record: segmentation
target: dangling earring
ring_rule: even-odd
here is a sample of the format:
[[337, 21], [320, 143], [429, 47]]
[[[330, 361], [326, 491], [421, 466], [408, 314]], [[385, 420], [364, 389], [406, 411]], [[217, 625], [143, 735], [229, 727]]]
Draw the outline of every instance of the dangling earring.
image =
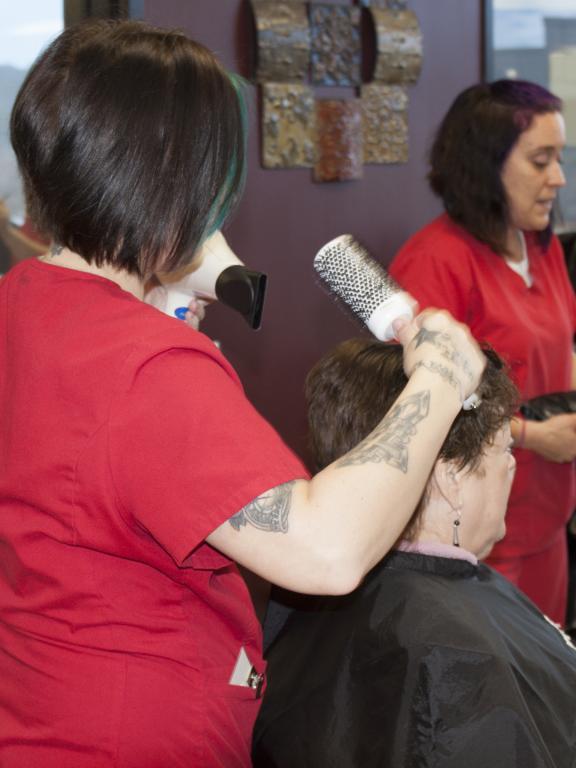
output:
[[453, 522], [453, 538], [452, 542], [453, 546], [458, 547], [460, 546], [459, 537], [459, 528], [461, 520], [460, 521], [461, 513], [461, 509], [459, 508], [455, 510], [456, 518]]

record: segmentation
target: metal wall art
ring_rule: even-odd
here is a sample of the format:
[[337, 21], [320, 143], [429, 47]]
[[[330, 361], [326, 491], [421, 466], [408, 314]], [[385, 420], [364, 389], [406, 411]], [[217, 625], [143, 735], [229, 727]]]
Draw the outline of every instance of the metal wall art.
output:
[[[360, 25], [361, 7], [325, 2], [304, 2], [300, 0], [252, 0], [257, 32], [258, 48], [257, 80], [262, 86], [262, 163], [268, 169], [309, 167], [314, 169], [314, 180], [322, 182], [342, 181], [362, 178], [364, 164], [406, 163], [408, 159], [408, 94], [405, 86], [417, 82], [422, 64], [422, 38], [416, 14], [406, 9], [406, 0], [359, 0], [372, 17], [375, 33], [375, 67], [371, 81], [362, 83], [361, 69], [362, 39]], [[310, 83], [316, 86], [354, 87], [359, 97], [348, 100], [318, 99]]]
[[418, 21], [416, 15], [410, 11], [397, 11], [372, 8], [371, 12], [375, 23], [377, 40], [377, 58], [374, 76], [374, 80], [389, 84], [407, 84], [417, 82], [420, 73], [422, 60], [422, 38]]
[[317, 130], [318, 143], [317, 150], [318, 154], [314, 172], [314, 180], [323, 182], [342, 181], [360, 179], [363, 174], [363, 140], [361, 104], [359, 100], [338, 101], [334, 100], [318, 100], [316, 106]]
[[263, 164], [265, 168], [314, 167], [316, 155], [315, 117], [316, 105], [313, 90], [305, 85], [294, 83], [288, 84], [268, 83], [263, 85]]
[[275, 82], [300, 81], [306, 79], [309, 67], [310, 55], [310, 29], [306, 5], [302, 2], [279, 2], [275, 0], [258, 0], [254, 5], [258, 40], [258, 57], [257, 78], [258, 82]]
[[358, 86], [361, 82], [361, 70], [360, 8], [311, 3], [310, 8], [312, 81], [315, 85], [336, 86]]
[[371, 164], [404, 163], [408, 162], [408, 95], [406, 89], [400, 86], [390, 86], [371, 83], [363, 86], [361, 91], [362, 101], [364, 149], [364, 163]]

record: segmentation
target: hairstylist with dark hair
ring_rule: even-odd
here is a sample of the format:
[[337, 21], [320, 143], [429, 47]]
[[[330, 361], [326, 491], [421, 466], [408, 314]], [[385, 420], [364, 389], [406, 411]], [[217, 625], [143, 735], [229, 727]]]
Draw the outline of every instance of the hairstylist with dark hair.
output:
[[[246, 399], [235, 372], [208, 338], [142, 302], [145, 281], [155, 272], [169, 272], [190, 264], [201, 243], [219, 226], [239, 194], [244, 168], [243, 108], [237, 85], [206, 49], [178, 33], [131, 22], [101, 22], [64, 31], [33, 66], [17, 98], [12, 117], [12, 135], [33, 219], [56, 243], [51, 252], [16, 266], [0, 283], [0, 736], [1, 767], [84, 768], [248, 768], [251, 731], [264, 683], [260, 628], [236, 562], [269, 580], [299, 591], [339, 593], [351, 590], [392, 545], [414, 508], [444, 438], [464, 399], [476, 388], [485, 360], [466, 329], [439, 311], [400, 326], [409, 381], [398, 399], [398, 410], [351, 452], [348, 466], [328, 467], [313, 479]], [[371, 456], [370, 448], [391, 443], [403, 456], [403, 470]]]
[[[424, 305], [442, 306], [470, 327], [477, 340], [488, 341], [509, 365], [523, 399], [573, 388], [573, 336], [576, 325], [576, 304], [558, 239], [551, 233], [552, 209], [559, 189], [566, 183], [560, 162], [565, 139], [560, 100], [536, 84], [505, 80], [471, 87], [458, 96], [442, 122], [432, 147], [429, 179], [433, 190], [441, 197], [447, 212], [420, 231], [403, 247], [391, 265], [391, 273]], [[540, 423], [514, 419], [512, 425], [518, 468], [510, 499], [506, 539], [495, 547], [489, 562], [530, 596], [546, 614], [562, 625], [565, 621], [567, 589], [566, 525], [576, 502], [573, 459], [576, 455], [576, 415], [560, 415]]]
[[[576, 650], [530, 601], [506, 579], [479, 561], [504, 534], [506, 505], [514, 472], [509, 423], [518, 397], [497, 356], [488, 351], [489, 361], [478, 390], [483, 402], [476, 411], [461, 411], [449, 431], [417, 509], [394, 548], [351, 595], [325, 598], [289, 597], [295, 607], [267, 654], [270, 682], [255, 730], [254, 768], [325, 768], [521, 768], [572, 768], [575, 754], [574, 704], [576, 685]], [[400, 347], [357, 338], [340, 344], [313, 367], [306, 384], [312, 453], [318, 469], [339, 459], [382, 418], [406, 383]]]

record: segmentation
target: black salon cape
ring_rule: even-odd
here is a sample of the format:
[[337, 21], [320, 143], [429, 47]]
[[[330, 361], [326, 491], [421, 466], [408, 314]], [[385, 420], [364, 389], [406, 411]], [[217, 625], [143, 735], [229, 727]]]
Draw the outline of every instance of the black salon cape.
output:
[[254, 733], [254, 768], [429, 768], [567, 768], [576, 766], [576, 650], [522, 593], [492, 569], [466, 561], [395, 551], [376, 567], [354, 593], [343, 598], [301, 599], [268, 652], [268, 687]]

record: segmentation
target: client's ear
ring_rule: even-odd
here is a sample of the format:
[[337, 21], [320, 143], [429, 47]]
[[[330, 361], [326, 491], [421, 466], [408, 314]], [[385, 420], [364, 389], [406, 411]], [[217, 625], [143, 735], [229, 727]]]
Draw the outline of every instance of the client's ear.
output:
[[457, 511], [461, 509], [462, 505], [462, 501], [460, 479], [460, 473], [453, 462], [441, 460], [440, 458], [436, 463], [433, 470], [431, 480], [435, 491], [442, 497], [452, 510]]

